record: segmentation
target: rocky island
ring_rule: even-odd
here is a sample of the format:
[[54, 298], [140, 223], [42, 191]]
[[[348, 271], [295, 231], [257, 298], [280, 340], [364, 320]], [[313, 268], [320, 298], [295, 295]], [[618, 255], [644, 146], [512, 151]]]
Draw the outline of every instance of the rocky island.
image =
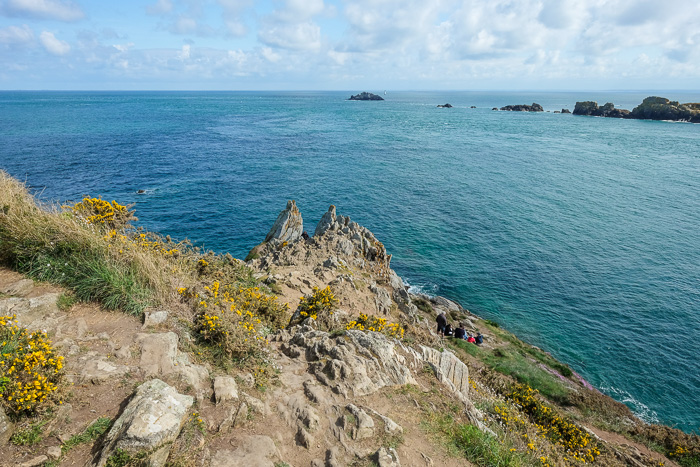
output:
[[536, 103], [531, 104], [533, 105], [508, 105], [500, 108], [501, 111], [513, 111], [534, 112], [543, 112], [544, 110], [542, 106]]
[[380, 96], [376, 94], [365, 92], [360, 93], [355, 95], [353, 95], [347, 100], [366, 101], [383, 101], [384, 99]]
[[594, 101], [577, 102], [573, 113], [574, 115], [595, 116], [617, 118], [680, 121], [695, 123], [700, 123], [700, 103], [688, 103], [684, 104], [661, 97], [652, 96], [644, 99], [642, 103], [636, 107], [631, 111], [623, 109], [616, 109], [612, 103], [607, 103], [601, 107]]
[[[133, 227], [133, 212], [127, 207], [91, 198], [55, 211], [39, 205], [22, 184], [0, 170], [0, 327], [3, 357], [0, 393], [0, 444], [4, 465], [179, 466], [225, 467], [230, 466], [423, 466], [506, 465], [695, 466], [700, 460], [700, 438], [666, 426], [646, 424], [625, 406], [594, 389], [577, 373], [542, 350], [520, 340], [493, 321], [481, 319], [460, 304], [443, 297], [412, 294], [391, 267], [392, 256], [372, 232], [330, 206], [308, 236], [300, 209], [291, 199], [245, 260], [201, 250]], [[472, 335], [483, 335], [481, 345], [435, 332], [438, 315]], [[30, 370], [9, 371], [9, 362], [29, 362]], [[39, 344], [42, 358], [26, 357]]]

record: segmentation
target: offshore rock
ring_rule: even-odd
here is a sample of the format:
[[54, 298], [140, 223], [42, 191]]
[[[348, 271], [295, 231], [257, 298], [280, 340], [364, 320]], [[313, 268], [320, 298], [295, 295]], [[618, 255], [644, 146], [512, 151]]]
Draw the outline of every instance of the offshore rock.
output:
[[294, 200], [289, 200], [285, 209], [281, 211], [271, 229], [267, 235], [264, 241], [274, 244], [290, 243], [295, 241], [302, 236], [303, 228], [303, 220]]
[[681, 104], [676, 101], [671, 101], [665, 98], [652, 96], [645, 98], [641, 104], [633, 109], [629, 118], [640, 119], [662, 120], [679, 121], [684, 121], [696, 123], [700, 123], [700, 104], [695, 103]]
[[501, 111], [517, 111], [538, 112], [543, 112], [544, 110], [542, 106], [536, 103], [531, 104], [533, 105], [511, 105], [505, 106], [500, 108]]
[[348, 100], [371, 101], [381, 101], [385, 100], [380, 96], [372, 93], [364, 92], [363, 92], [356, 95], [352, 95]]
[[148, 452], [148, 465], [154, 467], [164, 466], [167, 460], [172, 443], [176, 439], [187, 416], [188, 412], [194, 401], [193, 397], [180, 394], [172, 387], [157, 378], [140, 385], [134, 395], [106, 436], [103, 448], [97, 461], [94, 465], [101, 467], [105, 465], [110, 456], [115, 450], [120, 449], [132, 454], [143, 452]]
[[453, 106], [451, 104], [447, 103], [443, 105], [437, 105], [437, 108], [452, 108]]
[[616, 109], [613, 103], [607, 103], [601, 107], [598, 106], [597, 102], [593, 101], [584, 101], [582, 102], [576, 102], [576, 104], [573, 113], [575, 115], [594, 116], [616, 118], [629, 118], [630, 111], [625, 109]]

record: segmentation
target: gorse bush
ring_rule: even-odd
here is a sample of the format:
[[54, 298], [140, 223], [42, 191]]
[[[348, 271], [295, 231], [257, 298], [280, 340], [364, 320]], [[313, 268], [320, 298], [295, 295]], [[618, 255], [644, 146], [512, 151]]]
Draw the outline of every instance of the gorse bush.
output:
[[506, 393], [505, 397], [516, 403], [522, 412], [527, 414], [538, 430], [539, 434], [547, 438], [553, 443], [561, 445], [572, 459], [582, 462], [593, 462], [600, 453], [599, 447], [589, 434], [585, 432], [575, 424], [559, 415], [555, 410], [541, 402], [537, 397], [538, 391], [534, 390], [525, 384], [517, 384], [511, 388], [510, 392]]
[[328, 287], [321, 289], [315, 286], [312, 294], [307, 295], [300, 297], [300, 301], [292, 319], [289, 324], [292, 325], [298, 324], [308, 318], [314, 319], [320, 328], [329, 329], [333, 326], [334, 318], [333, 316], [338, 304], [338, 300], [333, 293], [329, 285]]
[[264, 350], [268, 343], [266, 337], [273, 329], [280, 328], [288, 318], [288, 307], [278, 302], [276, 298], [261, 291], [259, 287], [246, 288], [228, 284], [223, 286], [216, 280], [210, 286], [206, 286], [203, 294], [199, 295], [185, 288], [178, 289], [181, 296], [195, 301], [196, 315], [194, 321], [194, 329], [201, 339], [212, 346], [231, 359], [239, 361], [249, 358], [265, 358]]
[[45, 332], [38, 331], [31, 333], [25, 328], [19, 325], [14, 316], [0, 316], [0, 400], [8, 413], [16, 417], [34, 411], [56, 391], [62, 375], [63, 357], [56, 354]]
[[73, 205], [63, 206], [90, 224], [96, 225], [111, 229], [121, 229], [129, 226], [132, 221], [139, 220], [134, 216], [134, 212], [129, 210], [129, 206], [125, 206], [121, 205], [115, 201], [110, 202], [97, 198], [92, 198], [85, 196], [82, 201]]
[[356, 329], [382, 333], [390, 337], [399, 338], [403, 338], [404, 334], [404, 330], [400, 324], [396, 323], [387, 323], [386, 318], [378, 318], [361, 312], [355, 320], [349, 322], [346, 326], [346, 330]]

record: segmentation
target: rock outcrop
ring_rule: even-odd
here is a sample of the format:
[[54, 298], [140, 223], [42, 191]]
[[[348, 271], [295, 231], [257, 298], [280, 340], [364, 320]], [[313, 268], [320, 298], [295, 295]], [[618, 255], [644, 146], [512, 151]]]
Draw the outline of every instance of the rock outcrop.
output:
[[511, 105], [505, 106], [500, 108], [501, 111], [516, 111], [537, 112], [543, 112], [544, 110], [542, 106], [536, 103], [531, 104], [533, 105]]
[[645, 98], [641, 104], [634, 108], [628, 118], [639, 119], [685, 121], [695, 123], [700, 123], [700, 104], [695, 103], [681, 104], [676, 101], [671, 101], [665, 98], [652, 96]]
[[607, 103], [601, 107], [598, 106], [597, 102], [593, 101], [584, 101], [582, 102], [576, 102], [576, 104], [573, 113], [574, 115], [595, 116], [617, 118], [628, 118], [630, 111], [625, 109], [616, 109], [613, 103]]
[[385, 100], [380, 96], [372, 93], [364, 92], [363, 92], [356, 95], [352, 95], [348, 100], [367, 101], [381, 101]]
[[447, 103], [443, 105], [437, 105], [437, 108], [452, 108], [453, 106], [451, 104]]
[[595, 116], [617, 118], [680, 121], [695, 123], [700, 123], [700, 104], [690, 103], [684, 104], [661, 97], [646, 97], [641, 104], [634, 108], [631, 112], [624, 109], [615, 109], [613, 103], [607, 103], [601, 107], [594, 101], [577, 102], [573, 113], [574, 115]]
[[271, 243], [275, 245], [285, 243], [283, 242], [291, 243], [302, 237], [303, 229], [303, 220], [294, 200], [289, 200], [285, 209], [281, 211], [271, 229], [265, 238], [265, 242]]
[[104, 446], [93, 466], [103, 467], [114, 452], [119, 449], [133, 455], [146, 455], [148, 459], [148, 465], [154, 467], [164, 466], [167, 460], [172, 442], [176, 439], [194, 401], [192, 397], [180, 394], [172, 387], [160, 380], [154, 379], [139, 386], [131, 400], [105, 437]]

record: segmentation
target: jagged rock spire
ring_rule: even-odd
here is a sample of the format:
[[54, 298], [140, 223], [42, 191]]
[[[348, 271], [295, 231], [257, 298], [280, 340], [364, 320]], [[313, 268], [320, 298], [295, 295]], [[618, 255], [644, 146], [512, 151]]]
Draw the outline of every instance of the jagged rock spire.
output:
[[294, 200], [289, 200], [285, 209], [280, 212], [277, 219], [265, 239], [265, 242], [274, 243], [292, 242], [300, 238], [303, 231], [303, 220]]

